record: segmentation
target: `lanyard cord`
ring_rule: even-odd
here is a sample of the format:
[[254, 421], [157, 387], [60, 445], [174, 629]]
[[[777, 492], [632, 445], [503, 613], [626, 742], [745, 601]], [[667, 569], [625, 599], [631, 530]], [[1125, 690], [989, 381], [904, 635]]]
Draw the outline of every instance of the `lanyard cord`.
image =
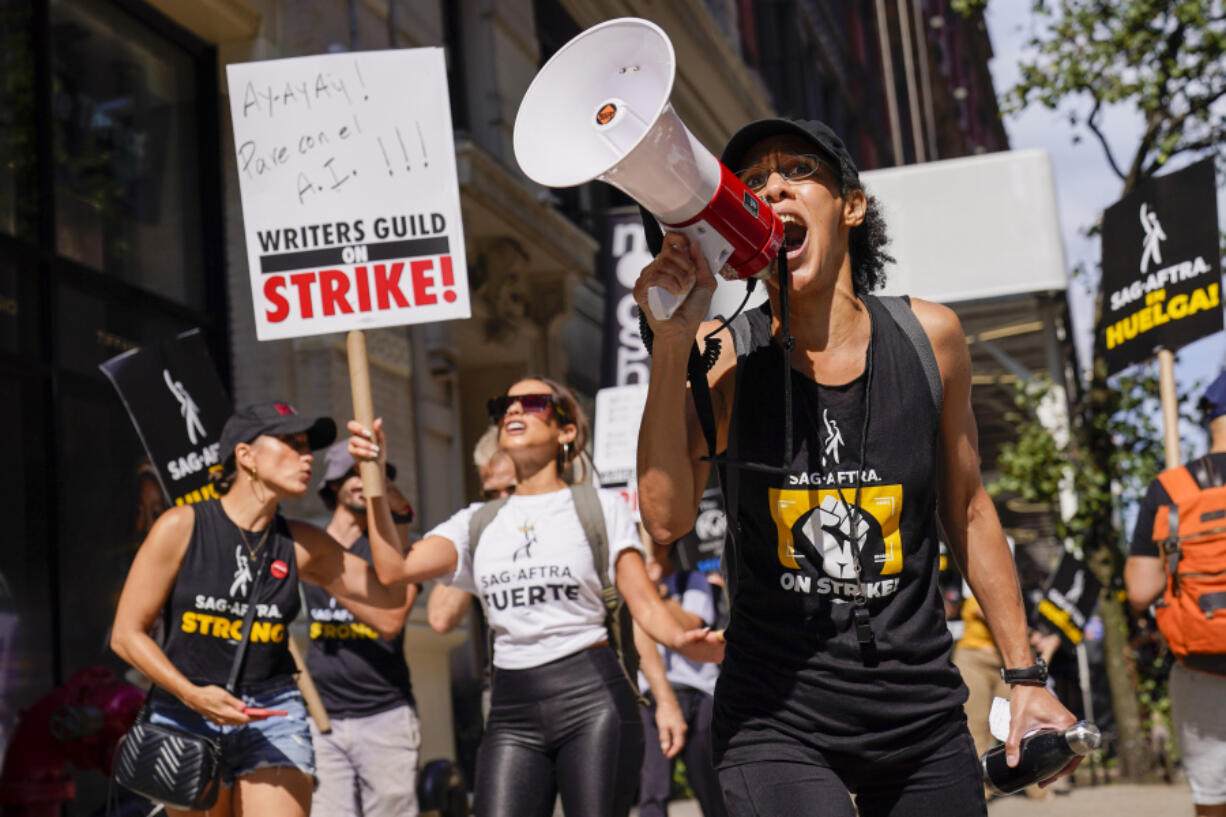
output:
[[782, 466], [785, 473], [791, 471], [793, 460], [793, 418], [792, 411], [793, 401], [792, 376], [790, 356], [795, 344], [795, 340], [790, 331], [790, 272], [786, 263], [785, 246], [781, 244], [777, 258], [778, 279], [780, 288], [781, 325], [781, 343], [783, 351], [784, 425], [783, 461]]

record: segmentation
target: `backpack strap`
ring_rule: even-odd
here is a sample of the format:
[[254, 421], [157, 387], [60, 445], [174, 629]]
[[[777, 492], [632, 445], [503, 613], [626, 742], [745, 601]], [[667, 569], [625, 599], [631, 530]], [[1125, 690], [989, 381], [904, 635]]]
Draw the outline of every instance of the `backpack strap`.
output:
[[570, 485], [570, 489], [577, 514], [593, 556], [594, 562], [601, 582], [603, 599], [607, 611], [613, 611], [621, 601], [615, 587], [608, 577], [608, 563], [609, 557], [604, 515], [596, 489], [588, 483]]
[[624, 651], [620, 633], [615, 625], [614, 619], [623, 602], [615, 584], [609, 579], [609, 550], [604, 515], [596, 489], [588, 483], [570, 485], [575, 508], [591, 551], [595, 567], [601, 583], [602, 599], [606, 612], [606, 619], [612, 642], [620, 660]]
[[932, 402], [939, 415], [942, 407], [943, 393], [940, 371], [930, 340], [912, 309], [909, 296], [882, 296], [877, 298], [904, 333], [918, 354], [928, 385]]
[[475, 565], [475, 555], [482, 534], [498, 513], [507, 502], [510, 497], [500, 497], [500, 498], [487, 502], [477, 508], [470, 518], [469, 527], [469, 544], [470, 562]]
[[609, 579], [609, 550], [605, 519], [597, 490], [589, 483], [570, 485], [575, 508], [591, 551], [596, 571], [600, 578], [602, 591], [602, 599], [606, 613], [606, 629], [622, 670], [639, 703], [646, 704], [646, 700], [639, 691], [637, 681], [638, 656], [633, 640], [633, 625], [624, 606], [624, 602], [614, 583]]
[[[1207, 453], [1196, 461], [1193, 475], [1197, 483], [1202, 489], [1219, 488], [1224, 484], [1223, 476], [1214, 468], [1210, 454]], [[1189, 471], [1193, 466], [1189, 464]]]
[[[469, 527], [469, 552], [470, 564], [475, 565], [475, 555], [483, 532], [509, 500], [509, 496], [500, 498], [487, 502], [477, 508], [470, 518]], [[492, 627], [487, 622], [486, 631], [486, 650], [485, 677], [487, 687], [492, 687], [493, 663], [492, 665], [494, 644]]]
[[1167, 492], [1171, 501], [1167, 509], [1167, 524], [1165, 532], [1161, 531], [1159, 523], [1161, 517], [1155, 517], [1154, 539], [1162, 542], [1162, 550], [1166, 558], [1169, 583], [1172, 592], [1177, 595], [1179, 591], [1178, 568], [1182, 555], [1179, 532], [1179, 506], [1193, 500], [1202, 489], [1188, 467], [1181, 466], [1161, 472], [1158, 476], [1159, 482]]

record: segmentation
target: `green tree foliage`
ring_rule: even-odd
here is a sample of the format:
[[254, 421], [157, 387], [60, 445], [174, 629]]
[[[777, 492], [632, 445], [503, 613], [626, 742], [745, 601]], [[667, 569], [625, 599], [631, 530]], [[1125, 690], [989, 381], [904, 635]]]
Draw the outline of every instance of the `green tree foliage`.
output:
[[[1070, 125], [1076, 130], [1083, 126], [1098, 140], [1111, 169], [1124, 183], [1123, 196], [1178, 154], [1226, 156], [1226, 117], [1219, 102], [1226, 96], [1226, 11], [1221, 0], [1063, 0], [1059, 3], [1036, 1], [1033, 11], [1048, 23], [1045, 29], [1031, 39], [1031, 58], [1021, 64], [1021, 82], [1004, 96], [1005, 112], [1017, 111], [1034, 102], [1055, 110], [1071, 100], [1088, 103], [1088, 110], [1069, 109]], [[1130, 156], [1118, 154], [1101, 129], [1103, 111], [1114, 105], [1134, 106], [1143, 121], [1143, 131]]]
[[[1054, 432], [1040, 422], [1041, 407], [1053, 397], [1051, 380], [1041, 376], [1016, 384], [1015, 409], [1005, 419], [1018, 429], [1017, 439], [1003, 444], [998, 461], [999, 477], [987, 487], [993, 495], [1015, 495], [1030, 503], [1059, 507], [1059, 494], [1064, 487], [1071, 489], [1078, 503], [1072, 517], [1053, 519], [1056, 538], [1085, 543], [1097, 518], [1111, 515], [1116, 507], [1138, 502], [1147, 486], [1159, 471], [1164, 457], [1162, 433], [1153, 420], [1158, 411], [1156, 374], [1148, 368], [1135, 375], [1120, 377], [1114, 385], [1118, 396], [1112, 415], [1092, 413], [1085, 404], [1089, 395], [1074, 396], [1069, 409], [1074, 423], [1071, 433]], [[1114, 443], [1108, 462], [1098, 462], [1084, 445], [1086, 434], [1078, 426], [1086, 421], [1096, 424], [1098, 433], [1108, 436]]]
[[[1222, 0], [1034, 0], [1035, 31], [1021, 67], [1021, 82], [1003, 95], [1002, 108], [1008, 114], [1036, 104], [1067, 114], [1075, 142], [1088, 132], [1100, 143], [1108, 168], [1122, 180], [1121, 198], [1176, 158], [1226, 157], [1226, 10]], [[1085, 389], [1070, 405], [1072, 417], [1068, 440], [1062, 444], [1039, 424], [1035, 412], [1043, 387], [1021, 393], [1019, 441], [1002, 456], [1000, 488], [1050, 497], [1063, 478], [1072, 480], [1077, 499], [1075, 514], [1060, 526], [1063, 533], [1074, 538], [1105, 587], [1099, 608], [1105, 624], [1107, 668], [1120, 736], [1118, 749], [1122, 774], [1131, 780], [1144, 776], [1151, 767], [1137, 699], [1135, 668], [1127, 660], [1128, 617], [1121, 597], [1124, 535], [1117, 512], [1162, 465], [1161, 435], [1150, 420], [1156, 379], [1147, 374], [1108, 384], [1101, 351], [1097, 349]], [[1141, 126], [1139, 138], [1127, 145], [1106, 138], [1102, 115], [1113, 106], [1137, 112]]]

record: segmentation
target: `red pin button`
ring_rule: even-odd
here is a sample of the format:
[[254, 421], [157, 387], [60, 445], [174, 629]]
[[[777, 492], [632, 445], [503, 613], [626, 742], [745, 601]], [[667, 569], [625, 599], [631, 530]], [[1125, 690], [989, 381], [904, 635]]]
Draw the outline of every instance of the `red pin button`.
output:
[[271, 563], [269, 570], [272, 576], [277, 579], [283, 579], [288, 575], [289, 571], [287, 563], [282, 560], [276, 560]]

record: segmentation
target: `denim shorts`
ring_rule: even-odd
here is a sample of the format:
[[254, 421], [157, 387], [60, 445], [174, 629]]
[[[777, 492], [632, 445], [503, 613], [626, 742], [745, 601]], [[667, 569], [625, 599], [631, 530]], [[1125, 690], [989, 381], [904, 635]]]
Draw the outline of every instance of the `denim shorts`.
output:
[[222, 783], [230, 787], [237, 778], [261, 768], [276, 767], [296, 768], [315, 778], [315, 757], [304, 703], [300, 691], [292, 678], [285, 677], [250, 686], [237, 696], [249, 707], [288, 711], [286, 716], [272, 716], [236, 726], [217, 726], [177, 699], [163, 692], [155, 694], [148, 717], [150, 723], [174, 726], [211, 739], [221, 747]]

